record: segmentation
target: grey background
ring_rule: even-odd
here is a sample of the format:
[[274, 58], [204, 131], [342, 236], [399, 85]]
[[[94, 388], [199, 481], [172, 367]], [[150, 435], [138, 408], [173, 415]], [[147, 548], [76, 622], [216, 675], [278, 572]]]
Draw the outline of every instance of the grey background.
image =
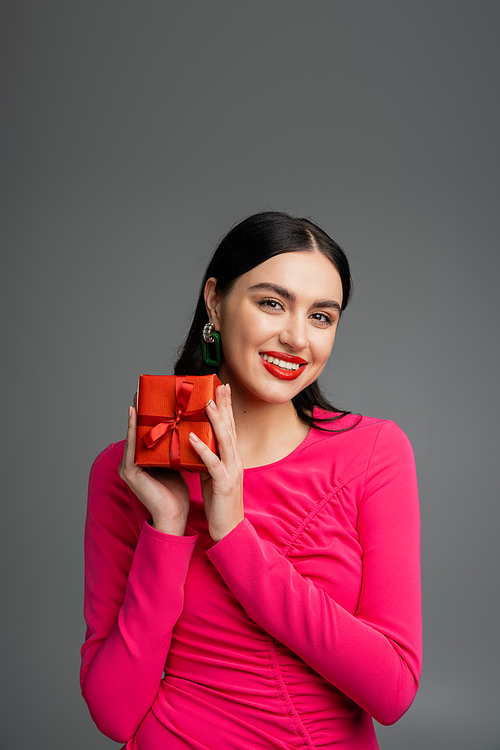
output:
[[382, 749], [500, 748], [498, 723], [499, 623], [498, 383], [499, 47], [499, 2], [374, 2], [223, 0], [208, 2], [22, 2], [3, 3], [2, 36], [2, 327], [3, 393], [2, 416], [2, 744], [13, 750], [34, 746], [83, 750], [114, 747], [94, 728], [78, 689], [79, 649], [85, 633], [82, 612], [83, 560], [82, 543], [88, 469], [97, 452], [124, 435], [127, 409], [140, 372], [170, 373], [175, 350], [185, 335], [207, 258], [220, 237], [235, 221], [264, 208], [283, 209], [315, 219], [343, 245], [352, 262], [356, 292], [343, 320], [324, 383], [338, 406], [396, 420], [409, 435], [415, 450], [421, 490], [425, 659], [421, 690], [411, 710], [395, 727], [377, 728]]

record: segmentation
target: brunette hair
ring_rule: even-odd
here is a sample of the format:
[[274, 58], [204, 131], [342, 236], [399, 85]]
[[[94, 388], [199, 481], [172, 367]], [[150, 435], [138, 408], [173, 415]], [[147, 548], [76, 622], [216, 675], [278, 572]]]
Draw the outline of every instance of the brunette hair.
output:
[[[175, 375], [205, 375], [217, 372], [217, 368], [207, 365], [203, 362], [201, 348], [201, 336], [203, 327], [208, 321], [204, 298], [204, 291], [207, 280], [214, 276], [217, 281], [216, 290], [223, 295], [230, 291], [237, 278], [275, 255], [298, 251], [319, 251], [330, 260], [340, 275], [343, 290], [341, 313], [347, 305], [351, 294], [352, 282], [348, 260], [341, 247], [319, 227], [306, 218], [296, 218], [282, 212], [264, 211], [250, 216], [231, 228], [219, 243], [206, 269], [192, 323], [174, 368]], [[292, 402], [301, 421], [310, 426], [321, 428], [320, 423], [338, 420], [351, 412], [337, 410], [324, 396], [316, 380], [295, 396]], [[313, 417], [313, 406], [337, 413], [333, 417], [325, 419]]]

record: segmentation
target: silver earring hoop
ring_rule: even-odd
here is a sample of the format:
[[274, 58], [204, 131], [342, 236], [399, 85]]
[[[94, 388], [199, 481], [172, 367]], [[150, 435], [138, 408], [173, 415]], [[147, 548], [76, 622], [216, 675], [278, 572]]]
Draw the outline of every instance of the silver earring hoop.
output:
[[207, 343], [214, 343], [214, 339], [212, 336], [212, 331], [215, 327], [213, 323], [208, 323], [204, 325], [203, 332], [203, 340]]

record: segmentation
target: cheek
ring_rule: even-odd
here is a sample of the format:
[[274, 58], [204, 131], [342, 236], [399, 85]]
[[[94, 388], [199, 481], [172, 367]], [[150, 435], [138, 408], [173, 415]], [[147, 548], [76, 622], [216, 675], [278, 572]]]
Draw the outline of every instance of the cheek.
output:
[[315, 351], [315, 358], [317, 359], [318, 363], [327, 361], [332, 351], [333, 346], [335, 339], [335, 332], [327, 341], [323, 341], [319, 342]]
[[244, 358], [246, 353], [249, 352], [252, 346], [252, 327], [247, 325], [241, 324], [241, 321], [228, 322], [223, 326], [221, 326], [221, 337], [225, 358], [229, 360], [237, 359], [239, 362]]
[[221, 337], [229, 351], [237, 351], [240, 355], [244, 352], [249, 352], [259, 348], [272, 335], [275, 325], [270, 316], [259, 315], [257, 311], [247, 306], [233, 310], [228, 306], [220, 324]]

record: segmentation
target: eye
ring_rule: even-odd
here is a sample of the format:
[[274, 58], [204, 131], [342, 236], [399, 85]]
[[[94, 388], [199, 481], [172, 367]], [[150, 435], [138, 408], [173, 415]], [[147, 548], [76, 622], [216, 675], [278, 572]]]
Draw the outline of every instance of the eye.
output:
[[258, 302], [259, 307], [263, 308], [263, 309], [271, 311], [278, 311], [283, 309], [282, 303], [277, 300], [273, 299], [263, 299]]
[[327, 327], [332, 325], [337, 321], [328, 315], [328, 314], [320, 312], [316, 312], [310, 316], [313, 320], [316, 323], [323, 327]]

